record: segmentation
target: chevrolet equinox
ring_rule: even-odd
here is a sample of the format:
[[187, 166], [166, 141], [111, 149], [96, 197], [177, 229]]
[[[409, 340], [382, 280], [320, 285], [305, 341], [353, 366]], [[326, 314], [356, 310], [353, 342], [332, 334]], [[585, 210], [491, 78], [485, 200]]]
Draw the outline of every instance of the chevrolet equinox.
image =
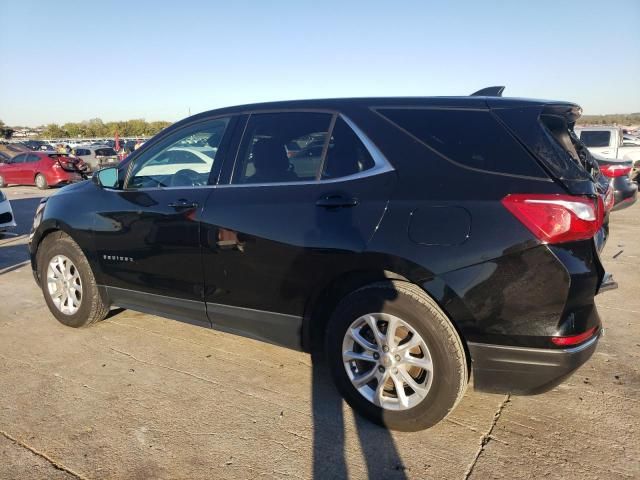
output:
[[607, 209], [592, 170], [587, 165], [572, 127], [582, 110], [570, 102], [501, 98], [501, 88], [489, 88], [467, 97], [381, 98], [291, 101], [224, 108], [192, 116], [167, 128], [115, 167], [102, 169], [90, 180], [65, 187], [38, 205], [29, 244], [34, 276], [53, 315], [66, 326], [84, 327], [104, 319], [112, 306], [169, 317], [309, 352], [321, 345], [339, 391], [355, 411], [394, 430], [419, 430], [443, 420], [461, 399], [472, 374], [476, 390], [528, 394], [546, 391], [561, 382], [592, 355], [602, 331], [593, 296], [614, 283], [604, 271], [599, 255], [606, 238]]

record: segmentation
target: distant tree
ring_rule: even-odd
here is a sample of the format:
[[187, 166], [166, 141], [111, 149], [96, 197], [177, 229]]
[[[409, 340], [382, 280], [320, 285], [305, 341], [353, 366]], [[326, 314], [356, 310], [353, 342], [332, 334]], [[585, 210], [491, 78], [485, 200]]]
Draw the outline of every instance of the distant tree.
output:
[[6, 126], [2, 120], [0, 120], [0, 137], [7, 140], [11, 138], [12, 134], [14, 133], [14, 129], [10, 128], [11, 127]]
[[579, 118], [578, 123], [584, 125], [613, 125], [613, 124], [622, 126], [629, 125], [636, 125], [640, 124], [640, 113], [633, 113], [629, 114], [616, 114], [594, 115], [585, 115]]
[[171, 124], [171, 122], [161, 121], [148, 122], [143, 119], [134, 119], [123, 121], [110, 122], [104, 123], [99, 117], [81, 122], [68, 122], [61, 126], [54, 124], [47, 125], [40, 136], [43, 138], [90, 138], [113, 137], [117, 131], [120, 137], [140, 137], [153, 136]]
[[69, 133], [63, 128], [56, 124], [48, 124], [42, 132], [41, 136], [45, 138], [64, 138], [69, 137]]

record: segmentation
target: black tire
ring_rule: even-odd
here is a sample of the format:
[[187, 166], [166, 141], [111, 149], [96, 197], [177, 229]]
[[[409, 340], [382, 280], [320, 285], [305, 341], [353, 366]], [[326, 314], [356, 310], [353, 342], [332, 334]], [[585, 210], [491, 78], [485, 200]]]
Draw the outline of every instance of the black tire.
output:
[[0, 188], [3, 188], [7, 186], [8, 185], [4, 182], [4, 178], [0, 175]]
[[[405, 431], [417, 431], [431, 427], [446, 417], [456, 406], [463, 397], [469, 377], [466, 354], [462, 341], [452, 324], [435, 302], [418, 287], [407, 282], [397, 281], [385, 281], [366, 286], [346, 296], [338, 305], [328, 324], [325, 346], [328, 364], [337, 387], [345, 399], [355, 411], [376, 423], [391, 429]], [[360, 316], [372, 313], [391, 314], [401, 319], [412, 327], [424, 340], [430, 353], [433, 365], [433, 380], [426, 396], [419, 404], [405, 410], [395, 410], [383, 409], [367, 399], [354, 387], [345, 370], [342, 356], [343, 340], [348, 327]]]
[[[37, 253], [37, 263], [38, 275], [45, 300], [52, 314], [63, 324], [75, 328], [89, 326], [104, 319], [108, 313], [110, 308], [106, 300], [102, 295], [97, 287], [93, 273], [87, 259], [78, 245], [67, 235], [63, 232], [57, 232], [46, 236], [39, 246]], [[82, 298], [78, 310], [72, 315], [66, 314], [59, 310], [54, 303], [47, 285], [47, 271], [50, 260], [57, 255], [64, 255], [73, 263], [79, 274], [82, 284]]]
[[35, 175], [35, 183], [38, 188], [42, 190], [45, 190], [49, 188], [49, 186], [45, 176], [43, 174], [39, 173]]

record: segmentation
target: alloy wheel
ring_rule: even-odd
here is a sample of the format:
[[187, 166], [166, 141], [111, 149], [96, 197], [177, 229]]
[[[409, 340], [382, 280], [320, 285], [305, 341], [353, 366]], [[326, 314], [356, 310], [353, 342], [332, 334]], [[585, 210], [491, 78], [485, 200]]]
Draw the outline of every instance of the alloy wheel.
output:
[[433, 379], [433, 362], [425, 341], [413, 327], [400, 318], [393, 315], [381, 313], [371, 313], [358, 318], [350, 325], [344, 336], [342, 352], [344, 366], [351, 383], [362, 396], [379, 407], [390, 410], [406, 410], [414, 407], [425, 399], [430, 389]]
[[82, 301], [82, 282], [78, 270], [71, 260], [63, 255], [56, 255], [50, 261], [47, 270], [47, 286], [49, 294], [56, 308], [65, 315], [74, 315], [78, 310]]

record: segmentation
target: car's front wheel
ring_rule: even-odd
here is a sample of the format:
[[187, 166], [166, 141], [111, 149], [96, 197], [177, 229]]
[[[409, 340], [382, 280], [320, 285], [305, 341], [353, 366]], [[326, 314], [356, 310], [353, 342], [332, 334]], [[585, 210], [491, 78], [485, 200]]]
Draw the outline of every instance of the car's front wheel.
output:
[[336, 385], [347, 401], [357, 412], [379, 424], [396, 430], [413, 431], [428, 428], [437, 423], [453, 410], [464, 394], [468, 379], [467, 363], [463, 344], [456, 330], [437, 304], [416, 286], [405, 282], [390, 281], [372, 284], [353, 292], [340, 302], [329, 323], [326, 340], [327, 357]]
[[52, 314], [63, 324], [73, 327], [82, 327], [90, 325], [105, 318], [109, 310], [109, 306], [98, 289], [91, 267], [79, 246], [67, 235], [62, 232], [57, 232], [46, 236], [38, 248], [37, 259], [38, 275], [45, 300]]

